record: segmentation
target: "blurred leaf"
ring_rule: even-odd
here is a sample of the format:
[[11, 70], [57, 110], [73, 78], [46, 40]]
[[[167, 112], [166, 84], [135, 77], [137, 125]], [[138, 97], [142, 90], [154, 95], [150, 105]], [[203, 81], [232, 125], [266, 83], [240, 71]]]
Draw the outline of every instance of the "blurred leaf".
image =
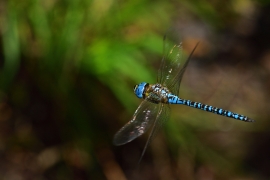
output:
[[5, 22], [5, 28], [3, 34], [3, 47], [5, 60], [4, 61], [4, 65], [0, 75], [0, 84], [1, 88], [6, 89], [4, 90], [8, 89], [13, 80], [18, 70], [20, 62], [19, 57], [21, 52], [20, 51], [19, 39], [18, 30], [18, 26], [16, 9], [12, 7], [12, 5], [10, 5], [9, 7], [8, 5], [7, 16]]

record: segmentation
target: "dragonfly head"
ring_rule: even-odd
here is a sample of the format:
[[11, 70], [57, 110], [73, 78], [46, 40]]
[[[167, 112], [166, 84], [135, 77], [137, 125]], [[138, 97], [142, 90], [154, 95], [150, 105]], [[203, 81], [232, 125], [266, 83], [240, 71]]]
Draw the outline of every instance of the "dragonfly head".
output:
[[134, 91], [135, 95], [139, 98], [143, 98], [145, 95], [145, 91], [147, 88], [146, 87], [150, 84], [143, 82], [139, 84], [134, 86]]

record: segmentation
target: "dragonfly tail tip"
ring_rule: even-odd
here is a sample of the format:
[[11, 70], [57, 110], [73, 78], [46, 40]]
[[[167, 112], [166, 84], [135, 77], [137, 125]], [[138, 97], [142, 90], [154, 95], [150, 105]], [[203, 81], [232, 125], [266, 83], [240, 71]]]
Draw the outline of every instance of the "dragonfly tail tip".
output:
[[254, 123], [257, 122], [253, 119], [249, 119], [245, 122], [249, 122]]

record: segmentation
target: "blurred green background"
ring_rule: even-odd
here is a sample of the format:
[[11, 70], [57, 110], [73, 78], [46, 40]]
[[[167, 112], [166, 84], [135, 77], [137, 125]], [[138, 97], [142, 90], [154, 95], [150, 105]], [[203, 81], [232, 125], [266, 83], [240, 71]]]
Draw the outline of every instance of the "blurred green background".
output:
[[[45, 0], [28, 0], [22, 1], [11, 0], [0, 2], [0, 58], [0, 180], [51, 180], [74, 179], [78, 180], [93, 179], [123, 180], [128, 179], [158, 179], [163, 180], [182, 179], [186, 180], [199, 179], [237, 179], [246, 180], [270, 178], [270, 143], [269, 122], [270, 108], [269, 103], [270, 79], [270, 6], [269, 1], [241, 0], [218, 1], [178, 0], [170, 1], [154, 0]], [[147, 138], [147, 134], [125, 145], [117, 147], [112, 144], [113, 135], [126, 123], [130, 120], [140, 102], [133, 94], [133, 85], [143, 81], [155, 84], [157, 72], [162, 55], [162, 37], [170, 27], [181, 29], [179, 36], [183, 37], [184, 51], [189, 54], [197, 41], [201, 42], [191, 60], [183, 78], [180, 90], [180, 97], [216, 106], [246, 115], [256, 120], [256, 123], [246, 123], [183, 106], [172, 106], [172, 114], [170, 119], [146, 151], [139, 168], [136, 166]]]

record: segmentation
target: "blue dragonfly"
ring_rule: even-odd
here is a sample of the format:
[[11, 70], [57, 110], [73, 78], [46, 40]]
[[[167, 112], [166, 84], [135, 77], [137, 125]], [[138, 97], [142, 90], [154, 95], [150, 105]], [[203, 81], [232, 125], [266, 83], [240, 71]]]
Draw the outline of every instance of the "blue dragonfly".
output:
[[185, 63], [182, 56], [183, 51], [181, 43], [171, 46], [165, 35], [163, 41], [163, 57], [158, 72], [156, 85], [143, 82], [134, 87], [134, 92], [137, 97], [144, 99], [135, 112], [131, 120], [116, 133], [112, 142], [116, 145], [122, 145], [127, 143], [142, 135], [151, 127], [152, 127], [151, 131], [140, 158], [139, 161], [140, 162], [148, 146], [158, 131], [162, 126], [170, 117], [170, 104], [177, 104], [184, 105], [210, 112], [245, 122], [255, 122], [254, 120], [246, 116], [226, 110], [208, 105], [183, 99], [177, 96], [179, 92], [180, 84], [185, 71], [190, 59], [198, 44], [194, 48]]

